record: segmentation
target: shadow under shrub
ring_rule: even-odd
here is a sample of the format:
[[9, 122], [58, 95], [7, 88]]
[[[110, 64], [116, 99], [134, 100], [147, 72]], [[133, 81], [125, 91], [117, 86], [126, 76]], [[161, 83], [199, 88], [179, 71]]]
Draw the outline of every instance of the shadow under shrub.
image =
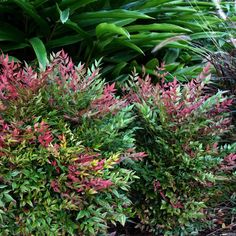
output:
[[223, 92], [219, 91], [215, 94], [209, 95], [204, 95], [204, 90], [209, 82], [208, 69], [207, 66], [197, 79], [193, 80], [187, 84], [181, 85], [175, 78], [172, 82], [164, 83], [165, 73], [159, 73], [163, 80], [160, 84], [154, 85], [148, 76], [143, 79], [134, 73], [130, 85], [124, 89], [128, 92], [127, 99], [135, 104], [134, 110], [136, 119], [135, 123], [139, 128], [136, 133], [136, 145], [139, 150], [147, 153], [148, 157], [145, 157], [143, 162], [134, 163], [132, 167], [140, 178], [132, 186], [135, 207], [141, 222], [139, 226], [143, 229], [148, 230], [156, 235], [182, 235], [197, 234], [205, 225], [207, 218], [205, 212], [209, 199], [217, 197], [217, 184], [226, 177], [222, 168], [222, 160], [235, 152], [235, 145], [229, 145], [221, 146], [220, 141], [222, 135], [231, 130], [229, 107], [232, 103], [232, 99], [225, 97]]
[[0, 56], [0, 62], [2, 66], [0, 77], [0, 173], [0, 235], [96, 235], [100, 233], [105, 233], [109, 224], [119, 222], [124, 225], [127, 217], [132, 216], [131, 205], [127, 192], [134, 178], [134, 172], [118, 164], [123, 160], [142, 155], [144, 153], [135, 153], [134, 146], [133, 130], [127, 128], [132, 120], [131, 107], [127, 105], [125, 101], [115, 96], [114, 85], [107, 85], [99, 77], [98, 62], [87, 73], [81, 65], [75, 66], [67, 55], [63, 51], [52, 55], [50, 63], [45, 72], [37, 72], [33, 68], [8, 61], [8, 57]]

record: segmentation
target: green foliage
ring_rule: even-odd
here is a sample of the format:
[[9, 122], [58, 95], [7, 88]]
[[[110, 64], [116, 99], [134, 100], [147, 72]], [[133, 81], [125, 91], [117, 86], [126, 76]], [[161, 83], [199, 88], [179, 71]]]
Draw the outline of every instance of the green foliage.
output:
[[[190, 75], [198, 73], [200, 68], [188, 68], [183, 72], [182, 70], [186, 63], [190, 67], [193, 63], [202, 59], [191, 51], [201, 54], [205, 53], [206, 44], [214, 50], [219, 45], [225, 44], [224, 39], [228, 38], [225, 23], [216, 13], [216, 6], [210, 1], [181, 1], [165, 0], [161, 1], [151, 0], [136, 1], [132, 0], [104, 1], [89, 0], [53, 1], [46, 0], [42, 1], [14, 0], [14, 1], [0, 1], [0, 39], [2, 52], [8, 52], [19, 59], [30, 60], [34, 59], [33, 50], [44, 70], [47, 59], [46, 51], [64, 48], [76, 60], [84, 60], [88, 66], [95, 59], [103, 58], [107, 68], [102, 72], [112, 74], [113, 77], [117, 77], [123, 73], [128, 73], [135, 65], [140, 72], [142, 63], [151, 73], [154, 68], [150, 62], [156, 57], [160, 62], [164, 61], [171, 66], [167, 69], [174, 71], [178, 68], [178, 79], [185, 79]], [[156, 45], [160, 45], [163, 41], [167, 43], [155, 54], [150, 53]], [[188, 35], [188, 41], [193, 41], [190, 45], [184, 40], [176, 39], [181, 35]], [[232, 4], [223, 2], [222, 6], [223, 10], [232, 8]], [[230, 14], [228, 21], [234, 20]]]
[[0, 235], [96, 235], [100, 233], [106, 234], [109, 225], [119, 223], [124, 225], [128, 217], [132, 216], [131, 209], [131, 203], [127, 193], [134, 178], [134, 172], [122, 166], [122, 161], [130, 159], [134, 154], [140, 156], [134, 152], [134, 139], [132, 130], [126, 131], [132, 120], [131, 107], [126, 105], [125, 101], [114, 95], [115, 90], [114, 85], [108, 85], [100, 78], [97, 61], [87, 73], [82, 65], [74, 66], [70, 58], [63, 51], [52, 55], [49, 65], [44, 72], [38, 73], [31, 68], [9, 62], [7, 57], [1, 56], [1, 62], [2, 68], [0, 76], [0, 107], [1, 111], [0, 122]]
[[[211, 96], [204, 95], [204, 91], [209, 83], [208, 68], [196, 79], [182, 86], [175, 78], [173, 82], [153, 84], [148, 76], [144, 79], [139, 78], [136, 74], [133, 75], [131, 84], [128, 90], [127, 99], [135, 103], [135, 122], [140, 128], [136, 134], [137, 147], [149, 155], [143, 161], [132, 165], [139, 178], [132, 186], [133, 193], [136, 209], [141, 222], [141, 228], [148, 229], [156, 235], [163, 233], [167, 235], [188, 235], [192, 233], [198, 234], [198, 230], [202, 228], [206, 219], [205, 210], [208, 205], [208, 200], [213, 197], [217, 198], [218, 190], [213, 186], [220, 186], [222, 179], [228, 179], [223, 172], [222, 161], [235, 166], [235, 146], [227, 145], [223, 146], [219, 143], [223, 134], [230, 130], [229, 106], [232, 104], [232, 100], [224, 96], [223, 91]], [[159, 75], [163, 80], [166, 74], [160, 71]]]

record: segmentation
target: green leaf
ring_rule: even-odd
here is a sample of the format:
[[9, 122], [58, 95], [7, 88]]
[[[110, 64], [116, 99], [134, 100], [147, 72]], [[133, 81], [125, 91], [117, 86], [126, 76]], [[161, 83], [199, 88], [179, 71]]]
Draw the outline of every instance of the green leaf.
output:
[[88, 230], [90, 234], [91, 235], [95, 235], [95, 231], [93, 227], [92, 226], [88, 226]]
[[77, 215], [76, 220], [78, 220], [84, 217], [85, 215], [86, 217], [86, 211], [84, 210], [83, 210], [79, 211], [79, 213]]
[[152, 53], [154, 53], [167, 45], [171, 45], [172, 42], [172, 45], [179, 45], [184, 46], [186, 45], [179, 44], [175, 44], [176, 41], [179, 41], [188, 42], [186, 41], [191, 39], [191, 38], [187, 36], [181, 35], [177, 36], [175, 36], [167, 39], [163, 41], [159, 44], [155, 46], [155, 47], [152, 51]]
[[[201, 2], [197, 1], [193, 0], [195, 1], [183, 2], [179, 2], [178, 5], [181, 6], [191, 6], [189, 7], [195, 6], [193, 7], [198, 6], [202, 6], [206, 7], [204, 6], [211, 7], [215, 7], [215, 4], [214, 3], [206, 2]], [[176, 3], [175, 2], [172, 2], [165, 4], [165, 6], [173, 5], [175, 4], [176, 6]]]
[[4, 194], [5, 199], [9, 202], [15, 201], [9, 194], [4, 192], [3, 194]]
[[18, 187], [17, 183], [13, 182], [12, 185], [12, 189], [16, 189]]
[[170, 63], [172, 64], [165, 65], [165, 69], [170, 72], [176, 69], [180, 64], [179, 62], [174, 62], [176, 63]]
[[123, 28], [115, 25], [116, 24], [103, 23], [99, 24], [96, 28], [96, 34], [98, 38], [104, 36], [104, 35], [117, 34], [122, 35], [128, 38], [130, 38], [129, 32]]
[[115, 39], [115, 42], [130, 48], [139, 53], [145, 55], [145, 54], [142, 49], [133, 43], [131, 42], [119, 39]]
[[191, 30], [196, 32], [197, 30], [197, 32], [200, 31], [200, 32], [204, 30], [207, 30], [207, 28], [205, 24], [201, 24], [197, 22], [189, 22], [192, 20], [186, 21], [186, 20], [184, 21], [182, 17], [181, 20], [167, 20], [166, 22], [168, 23], [181, 25], [185, 27], [186, 28], [192, 29]]
[[77, 43], [83, 40], [83, 37], [81, 35], [77, 34], [76, 35], [72, 35], [66, 36], [59, 38], [58, 38], [54, 40], [50, 40], [46, 45], [47, 48], [53, 48], [62, 47], [68, 45]]
[[72, 29], [76, 32], [83, 37], [89, 37], [90, 35], [80, 27], [79, 27], [77, 23], [73, 22], [69, 19], [65, 22], [65, 24], [67, 27]]
[[0, 22], [1, 27], [0, 28], [0, 41], [8, 41], [19, 42], [17, 43], [24, 41], [24, 37], [25, 37], [24, 33], [10, 24], [4, 22]]
[[0, 215], [3, 214], [7, 214], [2, 210], [0, 208]]
[[14, 177], [16, 176], [21, 172], [16, 170], [11, 172], [11, 176]]
[[88, 12], [80, 14], [76, 16], [76, 19], [80, 20], [81, 19], [92, 19], [103, 18], [103, 19], [107, 18], [124, 19], [132, 18], [137, 19], [153, 19], [153, 18], [145, 14], [138, 11], [132, 11], [126, 10], [120, 9], [122, 10], [113, 10], [107, 11], [103, 10], [103, 11], [92, 12]]
[[195, 40], [198, 39], [211, 38], [209, 39], [218, 38], [222, 38], [226, 36], [227, 36], [228, 32], [215, 32], [211, 31], [213, 32], [203, 32], [192, 34], [190, 35], [191, 39]]
[[149, 8], [156, 7], [159, 5], [163, 4], [164, 3], [172, 2], [174, 0], [153, 0], [151, 1], [147, 1], [147, 3], [142, 6], [141, 9], [145, 9]]
[[126, 29], [130, 32], [134, 32], [141, 31], [139, 32], [148, 31], [155, 31], [172, 32], [192, 32], [192, 31], [186, 28], [184, 28], [180, 26], [172, 24], [162, 23], [161, 24], [155, 23], [156, 24], [140, 25], [135, 25], [127, 26]]
[[4, 207], [5, 206], [4, 202], [0, 199], [0, 207]]
[[35, 8], [36, 8], [42, 5], [47, 2], [49, 1], [47, 0], [34, 0], [32, 3]]
[[146, 43], [151, 41], [149, 40], [161, 40], [171, 37], [178, 36], [178, 34], [174, 33], [161, 33], [151, 32], [153, 33], [148, 32], [144, 32], [142, 33], [136, 34], [132, 34], [130, 38], [131, 38], [132, 42], [137, 42], [134, 40], [137, 40], [141, 42], [145, 42], [143, 43], [148, 44]]
[[70, 9], [68, 8], [62, 11], [60, 9], [58, 5], [59, 4], [56, 4], [57, 8], [58, 11], [60, 16], [60, 20], [62, 23], [63, 25], [66, 21], [67, 23], [67, 21], [69, 18], [70, 13]]
[[112, 75], [115, 77], [119, 76], [121, 71], [127, 64], [126, 62], [120, 62], [120, 63], [116, 65], [112, 72]]
[[157, 9], [158, 13], [160, 13], [173, 12], [177, 14], [178, 12], [178, 14], [181, 13], [197, 13], [198, 11], [196, 9], [188, 7], [182, 7], [174, 6], [176, 7], [170, 6], [172, 7], [167, 8], [169, 7], [163, 7], [159, 9]]
[[63, 8], [69, 7], [72, 11], [76, 10], [80, 8], [84, 7], [89, 4], [93, 2], [95, 2], [98, 0], [62, 0], [61, 4], [60, 2], [60, 7]]
[[27, 200], [27, 202], [26, 200], [27, 204], [31, 206], [32, 208], [33, 206], [33, 204], [31, 200]]
[[118, 221], [119, 221], [122, 226], [125, 226], [126, 220], [126, 216], [122, 214], [121, 214], [116, 218], [117, 220]]
[[33, 48], [39, 63], [39, 65], [43, 71], [44, 70], [46, 69], [46, 66], [48, 62], [46, 49], [43, 43], [40, 38], [36, 37], [32, 38], [29, 41]]
[[145, 67], [149, 69], [156, 69], [157, 67], [158, 65], [159, 67], [159, 62], [157, 58], [154, 58], [152, 59], [146, 63]]
[[48, 24], [37, 12], [31, 3], [27, 2], [24, 0], [13, 0], [20, 8], [28, 14], [28, 16], [32, 17], [41, 29], [44, 35], [48, 35], [50, 31], [50, 28]]
[[14, 42], [10, 43], [5, 44], [7, 45], [2, 45], [1, 48], [4, 52], [15, 51], [13, 50], [21, 49], [25, 48], [30, 47], [30, 44], [22, 43], [17, 43]]
[[175, 48], [171, 48], [169, 49], [168, 49], [163, 59], [163, 60], [165, 63], [166, 64], [174, 63], [179, 56], [180, 50], [181, 49]]

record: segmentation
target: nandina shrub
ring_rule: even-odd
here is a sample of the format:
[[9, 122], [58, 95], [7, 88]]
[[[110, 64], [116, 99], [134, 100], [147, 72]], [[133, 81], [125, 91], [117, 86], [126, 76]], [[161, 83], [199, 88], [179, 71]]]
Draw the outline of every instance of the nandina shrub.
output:
[[221, 145], [221, 136], [230, 130], [230, 116], [228, 111], [232, 100], [224, 96], [223, 92], [219, 91], [215, 94], [203, 95], [209, 81], [207, 66], [197, 79], [182, 85], [175, 79], [171, 82], [165, 83], [164, 79], [165, 73], [159, 73], [162, 81], [154, 85], [150, 77], [140, 78], [135, 72], [128, 88], [124, 88], [127, 99], [135, 104], [134, 110], [136, 118], [135, 123], [139, 128], [136, 133], [136, 144], [140, 151], [146, 152], [148, 156], [143, 162], [135, 163], [131, 166], [139, 177], [132, 186], [133, 198], [138, 216], [141, 221], [141, 227], [152, 232], [157, 235], [161, 234], [170, 235], [187, 235], [199, 231], [207, 217], [204, 213], [210, 198], [216, 197], [218, 180], [223, 179], [222, 164], [223, 158], [230, 153], [235, 152], [235, 146]]
[[132, 120], [131, 107], [126, 104], [125, 100], [116, 97], [114, 84], [108, 85], [100, 78], [97, 61], [90, 71], [85, 71], [82, 65], [75, 66], [67, 55], [62, 51], [56, 54], [52, 54], [50, 63], [45, 72], [39, 72], [33, 68], [10, 62], [7, 57], [0, 56], [1, 71], [0, 76], [0, 187], [0, 235], [95, 235], [99, 233], [106, 233], [109, 224], [119, 222], [124, 225], [126, 220], [132, 213], [130, 208], [131, 202], [127, 196], [130, 185], [135, 177], [134, 172], [122, 166], [121, 161], [143, 156], [144, 154], [135, 152], [133, 130], [127, 128]]

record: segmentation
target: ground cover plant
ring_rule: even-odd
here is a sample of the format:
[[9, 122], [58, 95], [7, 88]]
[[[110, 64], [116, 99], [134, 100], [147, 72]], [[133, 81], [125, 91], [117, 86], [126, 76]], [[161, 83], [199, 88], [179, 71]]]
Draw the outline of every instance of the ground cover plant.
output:
[[149, 76], [141, 78], [134, 72], [129, 86], [123, 90], [127, 92], [127, 99], [135, 104], [134, 112], [136, 118], [135, 123], [140, 128], [136, 134], [137, 147], [148, 155], [143, 161], [132, 166], [140, 178], [132, 186], [133, 198], [137, 213], [141, 221], [140, 227], [149, 231], [156, 235], [197, 235], [207, 224], [208, 217], [206, 209], [210, 206], [209, 200], [215, 199], [216, 201], [225, 194], [223, 186], [233, 187], [235, 180], [235, 174], [231, 171], [235, 170], [236, 144], [222, 144], [222, 136], [231, 130], [231, 119], [229, 111], [233, 100], [225, 96], [222, 91], [210, 95], [206, 93], [210, 81], [208, 65], [198, 78], [186, 84], [181, 84], [174, 78], [172, 82], [166, 83], [164, 79], [166, 75], [162, 68], [156, 73], [160, 82], [154, 84]]
[[114, 95], [115, 91], [114, 84], [108, 86], [99, 76], [98, 62], [88, 71], [84, 70], [83, 65], [75, 66], [67, 55], [62, 51], [51, 56], [51, 61], [45, 72], [39, 72], [34, 68], [12, 62], [9, 58], [2, 55], [0, 59], [1, 68], [0, 75], [0, 223], [0, 235], [97, 235], [106, 232], [109, 224], [118, 222], [124, 226], [127, 217], [132, 216], [131, 205], [127, 192], [135, 177], [134, 172], [121, 165], [122, 162], [144, 156], [144, 153], [135, 153], [133, 131], [127, 128], [133, 119], [130, 108], [124, 100]]
[[[203, 48], [216, 50], [217, 46], [227, 44], [228, 34], [230, 30], [227, 23], [235, 20], [233, 14], [227, 14], [233, 11], [233, 3], [227, 2], [220, 2], [221, 7], [229, 17], [225, 22], [217, 13], [218, 6], [209, 0], [204, 1], [166, 0], [146, 0], [140, 1], [128, 0], [108, 1], [82, 0], [56, 1], [22, 0], [0, 1], [0, 36], [1, 50], [21, 60], [31, 61], [36, 58], [44, 69], [47, 63], [47, 53], [53, 50], [59, 50], [63, 47], [75, 60], [84, 61], [88, 64], [101, 57], [106, 65], [103, 72], [113, 76], [107, 80], [119, 79], [119, 75], [130, 73], [135, 65], [141, 72], [143, 64], [151, 74], [160, 61], [164, 61], [169, 65], [168, 70], [177, 74], [179, 79], [185, 79], [194, 74], [199, 73], [201, 60], [198, 54], [204, 53]], [[161, 49], [151, 54], [152, 48], [163, 43]], [[193, 43], [189, 45], [185, 39]], [[184, 68], [186, 64], [191, 68]]]

